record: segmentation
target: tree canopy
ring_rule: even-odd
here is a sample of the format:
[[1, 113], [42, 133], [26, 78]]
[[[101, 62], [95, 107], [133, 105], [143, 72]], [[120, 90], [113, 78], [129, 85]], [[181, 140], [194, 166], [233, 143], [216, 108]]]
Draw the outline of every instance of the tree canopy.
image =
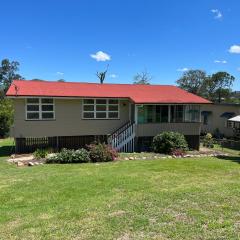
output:
[[22, 76], [17, 73], [19, 69], [19, 64], [16, 60], [11, 62], [7, 59], [3, 59], [1, 62], [0, 69], [0, 137], [6, 137], [9, 132], [11, 124], [12, 126], [13, 120], [13, 103], [11, 99], [9, 99], [5, 98], [5, 96], [6, 92], [14, 79], [23, 79]]
[[19, 69], [19, 62], [15, 61], [10, 62], [9, 59], [4, 59], [1, 61], [0, 72], [0, 88], [5, 94], [11, 84], [13, 80], [18, 79], [23, 79], [23, 77], [19, 74], [17, 73]]
[[152, 76], [146, 71], [142, 71], [144, 72], [137, 73], [134, 77], [134, 84], [142, 84], [149, 85], [152, 78]]
[[232, 90], [231, 88], [233, 83], [235, 79], [234, 76], [233, 76], [226, 72], [218, 72], [211, 75], [207, 75], [205, 71], [199, 70], [190, 70], [188, 71], [183, 73], [182, 77], [176, 81], [179, 87], [190, 92], [209, 99], [210, 100], [214, 102], [218, 102], [220, 103], [223, 101], [229, 101], [229, 99], [231, 95]]

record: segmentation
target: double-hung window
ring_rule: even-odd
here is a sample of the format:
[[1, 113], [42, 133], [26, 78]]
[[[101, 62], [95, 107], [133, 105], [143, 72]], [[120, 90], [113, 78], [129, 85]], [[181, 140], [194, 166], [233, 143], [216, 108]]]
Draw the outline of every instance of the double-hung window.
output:
[[49, 98], [29, 98], [27, 99], [26, 100], [26, 120], [54, 120], [55, 116], [54, 107], [54, 103], [53, 99]]
[[115, 99], [84, 99], [83, 102], [83, 118], [86, 119], [118, 119], [119, 117], [119, 101]]

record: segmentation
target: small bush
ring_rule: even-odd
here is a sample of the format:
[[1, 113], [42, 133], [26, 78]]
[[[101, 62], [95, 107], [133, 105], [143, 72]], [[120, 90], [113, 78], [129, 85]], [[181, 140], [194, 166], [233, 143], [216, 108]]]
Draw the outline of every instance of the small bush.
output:
[[174, 150], [178, 150], [187, 151], [188, 149], [188, 145], [185, 138], [181, 133], [173, 132], [164, 132], [154, 137], [153, 140], [152, 147], [154, 152], [158, 153], [171, 154]]
[[33, 154], [36, 159], [41, 159], [46, 158], [47, 154], [48, 154], [48, 150], [44, 149], [37, 149]]
[[171, 154], [172, 155], [178, 157], [183, 157], [185, 153], [185, 151], [181, 149], [176, 149], [172, 151]]
[[89, 155], [91, 160], [91, 162], [105, 162], [112, 161], [116, 159], [118, 155], [116, 151], [110, 146], [105, 144], [106, 143], [94, 143], [87, 146], [89, 151]]
[[62, 149], [61, 152], [57, 153], [52, 156], [48, 158], [46, 162], [49, 163], [63, 163], [61, 164], [68, 163], [85, 163], [90, 162], [89, 154], [87, 150], [82, 148], [83, 149], [74, 150]]
[[211, 133], [207, 133], [204, 137], [203, 142], [203, 146], [209, 148], [213, 148], [214, 146], [214, 141]]

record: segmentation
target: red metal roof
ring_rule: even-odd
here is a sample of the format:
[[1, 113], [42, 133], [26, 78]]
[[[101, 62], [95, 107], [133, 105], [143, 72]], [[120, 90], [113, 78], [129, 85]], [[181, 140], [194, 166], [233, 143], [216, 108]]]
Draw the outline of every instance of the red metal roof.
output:
[[186, 103], [201, 104], [212, 103], [205, 99], [181, 89], [175, 86], [167, 85], [146, 85], [124, 84], [105, 84], [89, 83], [67, 82], [39, 81], [27, 80], [15, 80], [8, 90], [7, 95], [13, 97], [19, 96], [60, 97], [78, 97], [101, 98], [129, 98], [135, 103], [141, 104], [146, 103]]

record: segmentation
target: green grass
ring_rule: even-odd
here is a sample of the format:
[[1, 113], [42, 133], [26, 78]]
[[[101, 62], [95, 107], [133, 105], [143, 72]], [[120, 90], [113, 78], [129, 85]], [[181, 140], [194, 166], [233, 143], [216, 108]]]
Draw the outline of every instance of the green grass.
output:
[[235, 156], [240, 155], [240, 151], [238, 150], [231, 149], [229, 148], [221, 147], [220, 145], [216, 144], [215, 143], [214, 148], [215, 150], [219, 150], [232, 155], [237, 155]]
[[232, 156], [225, 159], [207, 158], [119, 161], [111, 163], [96, 164], [48, 165], [19, 168], [6, 162], [6, 157], [0, 157], [0, 239], [100, 239], [104, 240], [111, 239], [178, 239], [240, 239], [240, 216], [239, 212], [240, 200], [240, 158]]

